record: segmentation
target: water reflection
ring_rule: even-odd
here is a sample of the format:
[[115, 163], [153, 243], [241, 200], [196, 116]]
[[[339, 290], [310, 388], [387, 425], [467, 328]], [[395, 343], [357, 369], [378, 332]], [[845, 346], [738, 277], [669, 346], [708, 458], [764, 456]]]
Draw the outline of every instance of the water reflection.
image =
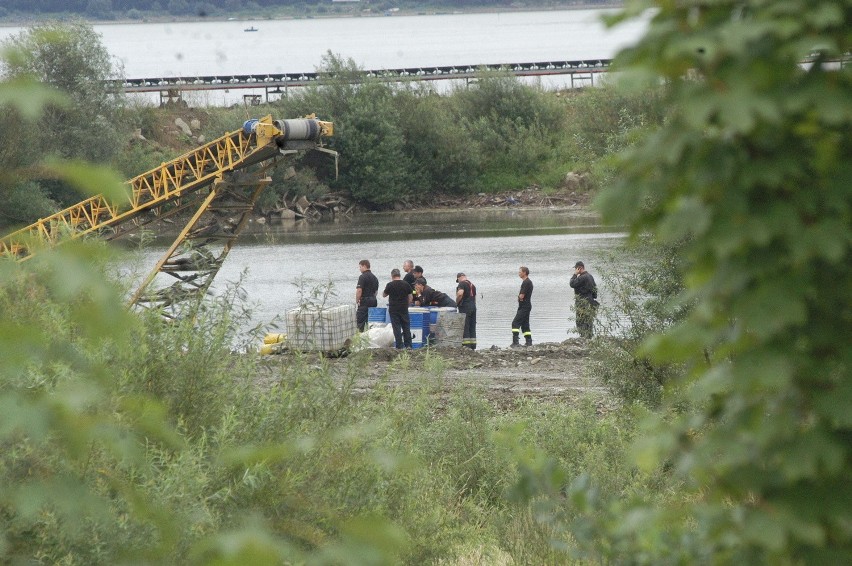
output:
[[597, 217], [584, 211], [559, 210], [488, 209], [484, 210], [458, 210], [411, 212], [374, 213], [336, 219], [324, 222], [290, 221], [274, 222], [254, 230], [245, 240], [257, 243], [277, 243], [283, 245], [290, 245], [298, 243], [332, 243], [357, 241], [370, 242], [390, 241], [407, 237], [436, 239], [497, 236], [550, 235], [570, 233], [603, 233], [612, 231], [612, 227], [603, 226]]

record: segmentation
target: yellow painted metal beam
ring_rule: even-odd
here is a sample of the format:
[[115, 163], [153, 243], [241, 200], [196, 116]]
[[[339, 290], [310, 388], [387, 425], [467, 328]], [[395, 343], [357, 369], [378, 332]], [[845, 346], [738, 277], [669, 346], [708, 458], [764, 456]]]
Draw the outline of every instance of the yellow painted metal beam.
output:
[[[249, 133], [242, 129], [229, 133], [153, 169], [129, 180], [128, 202], [110, 203], [101, 196], [92, 197], [0, 239], [0, 256], [11, 256], [21, 260], [29, 258], [39, 247], [54, 245], [63, 240], [76, 238], [128, 220], [146, 211], [156, 208], [221, 179], [224, 174], [278, 155], [276, 137], [282, 134], [269, 115], [258, 120], [255, 132]], [[331, 135], [333, 128], [330, 122], [318, 122], [323, 136]]]

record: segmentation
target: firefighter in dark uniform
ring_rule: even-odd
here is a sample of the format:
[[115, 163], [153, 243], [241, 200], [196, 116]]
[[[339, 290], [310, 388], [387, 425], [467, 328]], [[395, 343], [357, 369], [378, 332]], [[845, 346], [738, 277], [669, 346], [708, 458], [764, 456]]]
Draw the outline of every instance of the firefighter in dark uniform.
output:
[[359, 268], [361, 272], [356, 287], [356, 291], [355, 298], [357, 307], [356, 320], [357, 327], [362, 332], [366, 330], [368, 319], [369, 307], [377, 307], [377, 300], [376, 295], [378, 291], [379, 285], [378, 279], [371, 271], [370, 261], [365, 259], [359, 262]]
[[432, 306], [457, 308], [456, 302], [446, 294], [442, 292], [433, 289], [427, 285], [427, 279], [420, 277], [415, 282], [415, 288], [417, 291], [417, 296], [414, 303], [424, 307]]
[[524, 266], [520, 266], [518, 274], [522, 281], [518, 297], [518, 306], [516, 315], [512, 322], [512, 342], [511, 347], [520, 347], [519, 338], [522, 332], [525, 339], [525, 346], [531, 346], [532, 342], [530, 325], [531, 303], [531, 297], [533, 290], [533, 284], [529, 276], [529, 269]]
[[593, 330], [596, 313], [599, 304], [597, 300], [597, 287], [593, 276], [586, 270], [582, 261], [575, 262], [575, 272], [569, 283], [570, 287], [574, 289], [575, 297], [576, 322], [577, 330], [582, 338], [591, 339], [593, 336]]
[[402, 280], [398, 269], [393, 269], [391, 273], [392, 280], [387, 284], [383, 292], [383, 296], [388, 298], [388, 310], [395, 341], [395, 348], [400, 349], [412, 349], [412, 338], [410, 328], [410, 321], [408, 309], [412, 299], [411, 288], [409, 284]]
[[409, 259], [403, 262], [403, 270], [405, 273], [402, 280], [409, 284], [413, 290], [416, 277], [414, 273], [412, 273], [414, 266], [413, 261]]
[[423, 269], [420, 265], [415, 265], [407, 275], [413, 275], [414, 280], [410, 283], [412, 287], [412, 296], [414, 303], [418, 303], [418, 291], [416, 285], [416, 280], [423, 277]]
[[465, 274], [460, 272], [457, 276], [456, 280], [458, 284], [456, 294], [456, 302], [458, 306], [458, 312], [466, 314], [464, 326], [462, 345], [475, 350], [477, 345], [476, 334], [476, 286], [467, 278]]

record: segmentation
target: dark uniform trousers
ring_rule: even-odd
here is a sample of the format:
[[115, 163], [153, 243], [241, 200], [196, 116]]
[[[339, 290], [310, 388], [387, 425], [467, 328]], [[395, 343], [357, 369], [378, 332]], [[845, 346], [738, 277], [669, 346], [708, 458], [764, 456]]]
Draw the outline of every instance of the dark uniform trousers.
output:
[[513, 334], [521, 334], [531, 340], [530, 318], [531, 310], [531, 305], [527, 304], [528, 305], [519, 305], [516, 315], [512, 322], [512, 330]]
[[412, 337], [410, 329], [410, 320], [408, 308], [399, 309], [389, 308], [389, 315], [394, 336], [396, 349], [408, 348], [412, 348]]
[[476, 331], [476, 306], [475, 302], [469, 305], [467, 300], [457, 309], [461, 312], [465, 313], [466, 315], [464, 326], [462, 345], [475, 350], [477, 346]]
[[368, 323], [369, 308], [378, 306], [377, 300], [375, 296], [370, 297], [362, 297], [358, 306], [356, 313], [356, 320], [357, 326], [360, 331], [365, 331]]
[[576, 321], [576, 326], [579, 333], [582, 338], [591, 339], [593, 336], [593, 329], [597, 306], [592, 303], [587, 299], [581, 296], [575, 297]]

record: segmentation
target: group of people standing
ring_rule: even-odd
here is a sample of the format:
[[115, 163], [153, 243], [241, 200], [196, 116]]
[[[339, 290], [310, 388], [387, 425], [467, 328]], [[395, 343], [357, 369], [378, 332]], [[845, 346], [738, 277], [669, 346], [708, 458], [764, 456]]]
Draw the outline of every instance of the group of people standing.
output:
[[[446, 294], [429, 287], [423, 275], [423, 268], [415, 265], [410, 259], [402, 263], [405, 276], [396, 268], [391, 271], [391, 281], [386, 284], [382, 296], [388, 298], [388, 311], [397, 349], [412, 347], [408, 309], [410, 305], [452, 307], [465, 314], [462, 345], [472, 349], [476, 349], [476, 287], [462, 271], [455, 276], [457, 285], [455, 299]], [[582, 338], [591, 338], [593, 334], [593, 324], [598, 305], [596, 284], [592, 275], [586, 271], [583, 262], [577, 261], [574, 267], [574, 273], [569, 283], [575, 294], [576, 326]], [[520, 266], [518, 274], [522, 282], [517, 298], [518, 304], [517, 312], [512, 322], [512, 347], [521, 347], [520, 336], [524, 337], [524, 346], [532, 346], [532, 334], [530, 326], [531, 300], [534, 286], [527, 266]], [[371, 271], [370, 261], [365, 259], [359, 262], [360, 275], [356, 286], [357, 326], [362, 332], [367, 328], [369, 308], [377, 306], [378, 279]]]

